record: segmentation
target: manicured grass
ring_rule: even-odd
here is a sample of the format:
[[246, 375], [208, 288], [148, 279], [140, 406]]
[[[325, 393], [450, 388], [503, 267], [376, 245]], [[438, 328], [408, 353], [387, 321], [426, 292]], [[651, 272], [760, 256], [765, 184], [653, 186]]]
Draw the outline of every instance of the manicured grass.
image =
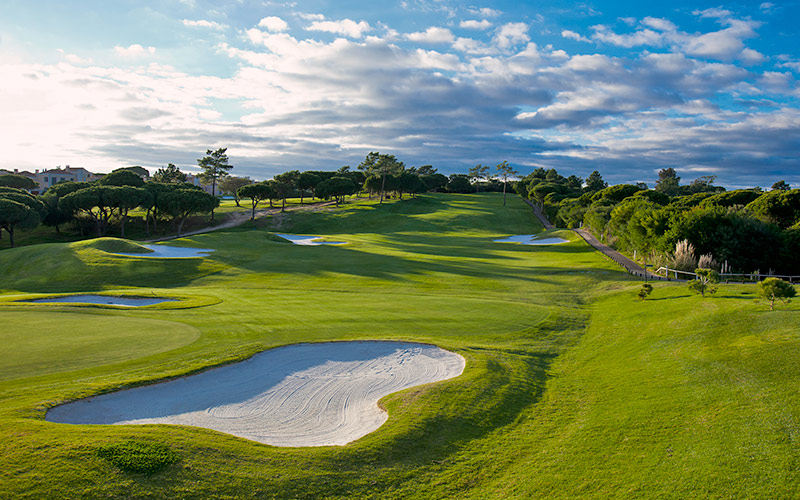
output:
[[[383, 204], [362, 200], [335, 211], [286, 214], [233, 229], [178, 240], [177, 244], [216, 249], [207, 259], [163, 260], [115, 256], [95, 242], [44, 245], [0, 252], [0, 272], [7, 295], [124, 289], [129, 293], [186, 295], [204, 303], [203, 308], [126, 310], [1, 304], [5, 344], [22, 354], [0, 359], [0, 498], [134, 497], [175, 498], [791, 498], [797, 489], [798, 356], [797, 305], [771, 313], [753, 303], [749, 287], [722, 287], [717, 297], [702, 300], [677, 284], [658, 283], [650, 301], [636, 300], [637, 283], [569, 232], [557, 233], [571, 242], [543, 247], [493, 243], [494, 238], [542, 231], [528, 207], [515, 197], [503, 208], [501, 194], [433, 195]], [[191, 372], [287, 343], [343, 339], [392, 339], [431, 342], [464, 355], [468, 365], [462, 377], [393, 394], [380, 401], [391, 417], [379, 430], [345, 447], [274, 448], [208, 430], [173, 426], [72, 426], [44, 422], [44, 409], [60, 402]], [[124, 471], [96, 451], [131, 441], [163, 445], [181, 459], [147, 475]], [[271, 232], [279, 225], [280, 232], [320, 235], [347, 245], [302, 247], [275, 239]], [[25, 356], [24, 369], [14, 367]]]
[[2, 314], [3, 324], [0, 339], [6, 359], [0, 366], [0, 381], [24, 378], [109, 364], [171, 350], [194, 341], [199, 335], [199, 331], [185, 324], [162, 320], [124, 317], [116, 318], [114, 328], [110, 329], [108, 324], [92, 314], [64, 312], [31, 312], [3, 310]]

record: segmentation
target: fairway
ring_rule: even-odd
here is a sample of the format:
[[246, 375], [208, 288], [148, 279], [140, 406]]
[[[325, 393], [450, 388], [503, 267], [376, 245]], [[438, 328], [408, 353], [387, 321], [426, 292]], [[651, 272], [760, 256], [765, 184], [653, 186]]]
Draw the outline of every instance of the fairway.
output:
[[[2, 340], [7, 353], [0, 364], [0, 498], [148, 497], [183, 498], [791, 498], [800, 486], [796, 437], [800, 431], [800, 396], [798, 306], [792, 303], [770, 313], [747, 286], [723, 286], [713, 299], [691, 295], [682, 283], [656, 283], [650, 300], [637, 300], [638, 282], [569, 231], [544, 231], [530, 210], [518, 197], [483, 194], [431, 194], [383, 203], [363, 199], [340, 208], [260, 219], [234, 228], [177, 240], [170, 245], [214, 250], [201, 259], [163, 259], [114, 255], [117, 244], [95, 240], [24, 247], [0, 252]], [[214, 430], [178, 425], [70, 425], [44, 421], [46, 410], [66, 402], [200, 372], [290, 344], [345, 340], [386, 340], [429, 343], [455, 353], [467, 361], [461, 376], [392, 393], [378, 401], [389, 417], [380, 428], [346, 445], [308, 448], [274, 447]], [[120, 291], [130, 295], [180, 297], [182, 302], [127, 310], [59, 304], [13, 304], [9, 300], [49, 293]], [[166, 447], [179, 458], [154, 474], [126, 472], [97, 454], [101, 448], [133, 440]], [[554, 245], [525, 245], [494, 242], [510, 235], [531, 235], [568, 240]], [[274, 233], [317, 236], [346, 245], [294, 245]]]

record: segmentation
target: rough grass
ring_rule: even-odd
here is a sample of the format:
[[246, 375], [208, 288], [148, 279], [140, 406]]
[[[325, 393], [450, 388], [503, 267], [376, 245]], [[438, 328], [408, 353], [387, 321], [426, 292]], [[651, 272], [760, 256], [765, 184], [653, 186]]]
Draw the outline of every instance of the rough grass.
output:
[[164, 444], [141, 441], [129, 440], [124, 442], [103, 446], [97, 449], [98, 456], [106, 460], [124, 472], [146, 474], [158, 472], [177, 461], [179, 456]]
[[[7, 330], [5, 343], [32, 358], [79, 361], [49, 374], [33, 365], [0, 385], [0, 498], [132, 497], [193, 498], [792, 498], [799, 485], [796, 439], [799, 413], [797, 305], [771, 313], [752, 302], [751, 288], [722, 286], [716, 298], [691, 297], [684, 286], [659, 283], [648, 301], [636, 299], [638, 284], [580, 241], [543, 247], [492, 243], [500, 236], [537, 233], [541, 228], [518, 198], [504, 209], [501, 194], [427, 196], [382, 205], [366, 202], [327, 212], [291, 214], [231, 230], [188, 238], [184, 243], [217, 250], [194, 267], [185, 268], [180, 260], [154, 265], [140, 258], [123, 261], [90, 246], [43, 245], [26, 249], [29, 253], [0, 252], [0, 270], [9, 293], [95, 290], [134, 286], [179, 290], [181, 294], [216, 297], [218, 304], [186, 310], [119, 310], [7, 306], [18, 316]], [[188, 373], [287, 343], [337, 339], [398, 339], [431, 342], [464, 355], [468, 365], [462, 377], [393, 394], [380, 401], [391, 417], [379, 430], [345, 447], [275, 448], [208, 430], [176, 426], [76, 426], [44, 422], [44, 409], [59, 402]], [[132, 478], [96, 454], [99, 447], [130, 440], [165, 444], [182, 459], [161, 472]], [[118, 330], [138, 332], [124, 321], [180, 323], [198, 334], [163, 349], [136, 351], [135, 336], [113, 343]], [[301, 247], [275, 241], [269, 234], [279, 224], [281, 233], [316, 234], [349, 244], [342, 246]], [[127, 357], [103, 359], [109, 347], [75, 338], [75, 332], [93, 329]], [[64, 255], [72, 257], [56, 269], [46, 263]], [[10, 374], [13, 355], [0, 360]]]

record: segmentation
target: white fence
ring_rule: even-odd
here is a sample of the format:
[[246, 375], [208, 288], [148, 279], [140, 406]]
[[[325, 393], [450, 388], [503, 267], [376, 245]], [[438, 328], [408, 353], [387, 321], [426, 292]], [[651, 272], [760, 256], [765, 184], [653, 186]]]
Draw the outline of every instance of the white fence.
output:
[[[758, 271], [748, 274], [742, 273], [724, 273], [720, 274], [721, 282], [730, 283], [730, 282], [751, 283], [756, 283], [761, 281], [766, 278], [773, 277], [782, 279], [791, 283], [800, 282], [800, 276], [768, 274], [763, 274]], [[684, 271], [661, 266], [655, 273], [663, 276], [669, 280], [691, 280], [697, 277], [696, 273]]]

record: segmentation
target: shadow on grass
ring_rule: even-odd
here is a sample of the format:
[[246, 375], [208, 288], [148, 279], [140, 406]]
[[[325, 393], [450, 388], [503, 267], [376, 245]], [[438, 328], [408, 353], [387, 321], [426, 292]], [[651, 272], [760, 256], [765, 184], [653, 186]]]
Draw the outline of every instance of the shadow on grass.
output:
[[196, 279], [219, 271], [224, 268], [223, 264], [205, 259], [164, 259], [141, 257], [123, 257], [89, 247], [77, 247], [67, 244], [45, 244], [15, 249], [0, 254], [0, 273], [3, 277], [3, 288], [32, 293], [40, 292], [45, 293], [93, 291], [124, 286], [174, 288], [186, 286]]

